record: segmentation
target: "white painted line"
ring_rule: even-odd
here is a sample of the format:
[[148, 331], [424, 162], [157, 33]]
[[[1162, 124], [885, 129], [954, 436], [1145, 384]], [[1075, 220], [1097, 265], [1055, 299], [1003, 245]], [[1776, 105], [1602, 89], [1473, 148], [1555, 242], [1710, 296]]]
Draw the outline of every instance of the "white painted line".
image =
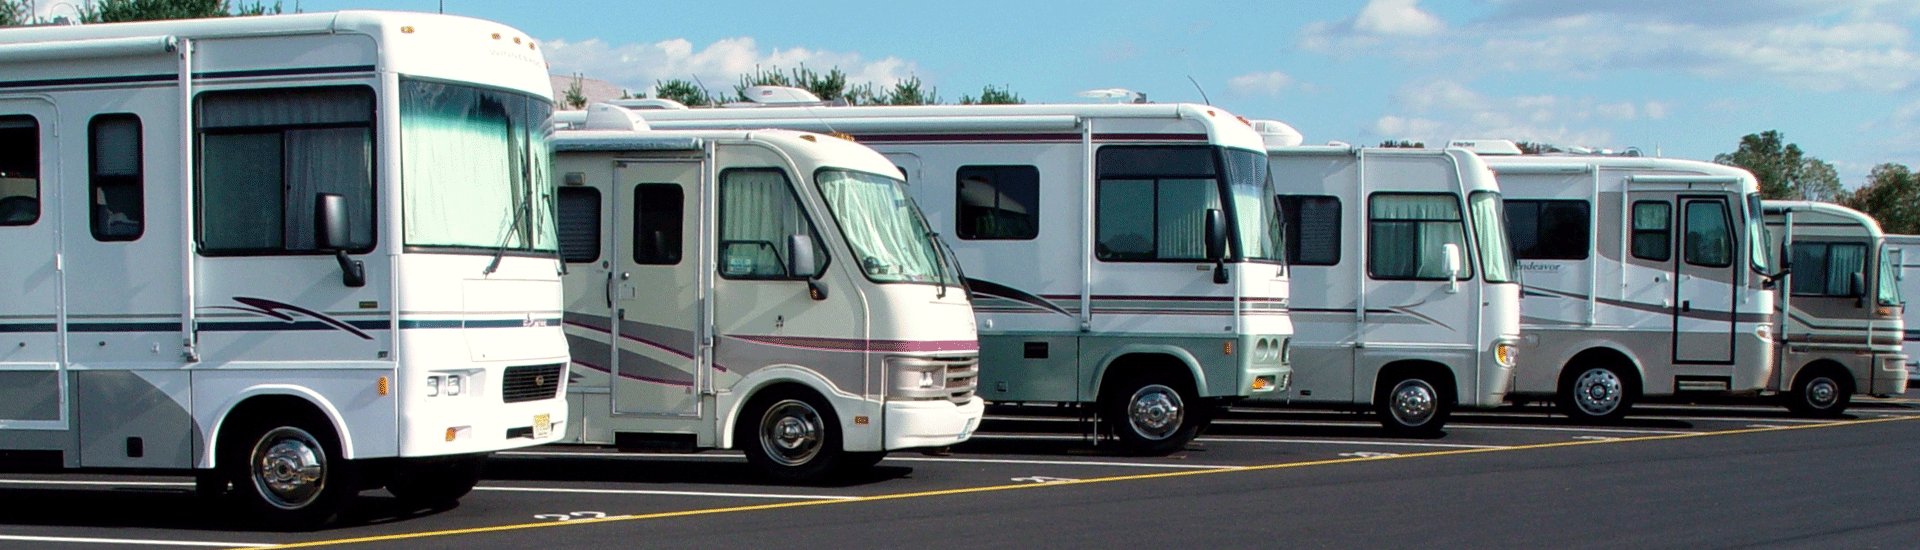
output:
[[1159, 463], [1117, 462], [1075, 461], [1059, 460], [990, 459], [906, 456], [900, 457], [888, 456], [884, 461], [980, 463], [1006, 464], [1043, 465], [1100, 466], [1154, 468], [1183, 469], [1230, 469], [1241, 468], [1241, 466]]
[[541, 487], [510, 487], [489, 486], [474, 488], [478, 491], [527, 492], [589, 494], [661, 495], [670, 496], [702, 496], [744, 498], [815, 500], [855, 500], [863, 497], [824, 495], [737, 493], [684, 491], [636, 490], [580, 489]]
[[179, 541], [136, 539], [117, 539], [95, 538], [15, 536], [11, 535], [0, 535], [0, 540], [5, 540], [29, 542], [58, 542], [92, 544], [108, 544], [131, 545], [209, 547], [229, 548], [238, 547], [268, 547], [277, 545], [271, 544], [203, 541]]
[[1471, 449], [1500, 449], [1511, 447], [1503, 445], [1477, 445], [1407, 442], [1384, 440], [1373, 441], [1367, 440], [1323, 440], [1301, 439], [1245, 438], [1232, 438], [1208, 437], [1195, 439], [1195, 441], [1214, 442], [1294, 443], [1309, 444], [1329, 444], [1366, 446], [1454, 448]]
[[655, 458], [698, 459], [744, 459], [744, 454], [737, 451], [721, 451], [697, 454], [660, 452], [581, 451], [573, 452], [563, 451], [497, 451], [494, 456], [563, 457], [594, 457], [598, 458], [611, 457]]
[[9, 479], [0, 479], [0, 484], [25, 485], [53, 485], [86, 486], [131, 487], [194, 487], [194, 482], [153, 482], [131, 481], [89, 481], [55, 480]]
[[[1521, 426], [1517, 425], [1501, 425], [1453, 422], [1446, 425], [1444, 430], [1516, 430], [1600, 432], [1634, 433], [1656, 435], [1669, 435], [1696, 432], [1668, 430], [1646, 430], [1594, 427]], [[1216, 420], [1214, 424], [1250, 425], [1338, 426], [1347, 427], [1379, 427], [1379, 422], [1311, 422], [1239, 420], [1229, 421]]]

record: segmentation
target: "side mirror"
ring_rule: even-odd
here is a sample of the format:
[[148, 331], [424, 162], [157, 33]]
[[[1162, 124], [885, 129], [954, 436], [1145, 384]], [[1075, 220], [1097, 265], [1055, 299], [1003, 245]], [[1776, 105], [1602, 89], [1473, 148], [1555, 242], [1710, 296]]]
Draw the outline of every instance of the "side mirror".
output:
[[1848, 291], [1848, 296], [1856, 299], [1856, 307], [1864, 307], [1865, 303], [1866, 289], [1865, 278], [1863, 273], [1856, 272], [1849, 274], [1847, 293]]
[[1223, 260], [1227, 254], [1228, 227], [1222, 209], [1208, 209], [1205, 213], [1205, 250], [1206, 258], [1212, 260]]
[[1447, 275], [1449, 293], [1454, 293], [1458, 291], [1458, 275], [1461, 270], [1464, 261], [1460, 246], [1455, 243], [1444, 243], [1441, 248], [1442, 253], [1443, 269]]
[[342, 271], [342, 283], [348, 287], [364, 287], [366, 282], [363, 262], [348, 258], [345, 248], [351, 243], [347, 203], [344, 196], [331, 193], [320, 193], [316, 196], [314, 220], [316, 250], [333, 252]]
[[789, 276], [805, 279], [808, 285], [810, 298], [816, 301], [825, 300], [827, 296], [827, 288], [819, 281], [814, 279], [820, 272], [816, 261], [814, 243], [809, 235], [801, 234], [789, 235], [786, 266]]

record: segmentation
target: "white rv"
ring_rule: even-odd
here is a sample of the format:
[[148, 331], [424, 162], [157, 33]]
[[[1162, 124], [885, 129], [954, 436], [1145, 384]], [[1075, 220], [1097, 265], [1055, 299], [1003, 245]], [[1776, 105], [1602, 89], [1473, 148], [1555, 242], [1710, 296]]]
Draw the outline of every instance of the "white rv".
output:
[[364, 486], [385, 485], [402, 500], [445, 503], [470, 491], [487, 453], [557, 440], [568, 409], [561, 393], [568, 355], [561, 327], [561, 293], [546, 139], [551, 90], [541, 52], [527, 36], [503, 25], [465, 18], [409, 13], [344, 12], [141, 23], [0, 29], [0, 257], [0, 453], [13, 467], [198, 472], [202, 491], [238, 493], [274, 527], [311, 526], [327, 522]]
[[1289, 384], [1287, 280], [1276, 235], [1262, 139], [1246, 122], [1216, 107], [1188, 104], [1077, 105], [913, 106], [852, 107], [790, 106], [645, 111], [646, 121], [656, 129], [773, 127], [820, 132], [844, 132], [886, 156], [907, 178], [908, 187], [933, 227], [958, 255], [974, 297], [980, 337], [980, 392], [989, 402], [1091, 404], [1127, 450], [1163, 454], [1183, 448], [1218, 404], [1277, 390]]
[[585, 127], [555, 135], [562, 249], [566, 255], [566, 329], [573, 353], [567, 442], [620, 446], [624, 449], [742, 448], [753, 465], [779, 481], [806, 481], [878, 462], [888, 450], [947, 446], [967, 439], [981, 421], [985, 404], [977, 394], [978, 346], [972, 309], [956, 268], [917, 212], [895, 167], [872, 150], [836, 137], [783, 130], [646, 131], [624, 108], [595, 104]]
[[1902, 353], [1906, 356], [1909, 384], [1920, 380], [1920, 330], [1912, 327], [1920, 327], [1920, 308], [1908, 307], [1904, 300], [1904, 296], [1920, 296], [1920, 235], [1890, 235], [1885, 235], [1888, 247], [1893, 257], [1887, 262], [1894, 267], [1898, 291], [1902, 299], [1903, 320]]
[[1784, 394], [1788, 408], [1801, 414], [1831, 416], [1844, 412], [1854, 394], [1884, 396], [1904, 393], [1907, 388], [1906, 357], [1900, 348], [1904, 324], [1901, 317], [1902, 302], [1897, 273], [1899, 255], [1892, 251], [1877, 222], [1862, 212], [1826, 202], [1762, 201], [1773, 249], [1780, 251], [1786, 276], [1776, 289], [1779, 314], [1777, 374], [1766, 389]]
[[1519, 155], [1510, 142], [1454, 142], [1478, 152], [1494, 172], [1506, 201], [1508, 231], [1524, 285], [1521, 305], [1524, 360], [1509, 391], [1511, 400], [1556, 399], [1567, 414], [1583, 421], [1623, 417], [1638, 398], [1696, 392], [1755, 394], [1767, 388], [1773, 371], [1774, 268], [1762, 218], [1756, 180], [1743, 169], [1695, 161], [1617, 156]]
[[[1491, 408], [1505, 402], [1520, 336], [1519, 292], [1506, 237], [1500, 191], [1492, 174], [1475, 154], [1464, 150], [1393, 149], [1340, 146], [1269, 146], [1269, 165], [1281, 215], [1291, 281], [1298, 291], [1292, 295], [1294, 379], [1291, 389], [1264, 397], [1288, 403], [1370, 407], [1389, 431], [1430, 434], [1441, 429], [1454, 407]], [[1272, 127], [1278, 123], [1258, 120], [1255, 127]]]

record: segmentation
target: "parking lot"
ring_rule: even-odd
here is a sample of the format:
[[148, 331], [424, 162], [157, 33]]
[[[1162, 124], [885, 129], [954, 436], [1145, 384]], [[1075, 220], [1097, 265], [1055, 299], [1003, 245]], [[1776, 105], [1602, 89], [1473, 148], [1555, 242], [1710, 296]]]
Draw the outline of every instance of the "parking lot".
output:
[[[401, 511], [383, 491], [367, 491], [341, 527], [307, 534], [257, 531], [240, 522], [225, 504], [194, 497], [191, 479], [172, 477], [0, 474], [0, 548], [67, 549], [112, 548], [233, 548], [284, 545], [318, 546], [384, 544], [390, 547], [543, 547], [557, 536], [573, 547], [599, 539], [574, 524], [643, 524], [675, 518], [806, 511], [846, 519], [844, 525], [814, 521], [807, 526], [827, 532], [872, 537], [876, 530], [863, 515], [836, 516], [831, 509], [843, 503], [907, 513], [963, 495], [996, 494], [1055, 485], [1096, 485], [1125, 494], [1129, 485], [1199, 489], [1225, 473], [1286, 469], [1294, 477], [1370, 462], [1444, 459], [1469, 467], [1500, 461], [1565, 461], [1565, 456], [1588, 457], [1662, 440], [1681, 440], [1704, 453], [1745, 440], [1840, 435], [1869, 426], [1896, 425], [1903, 438], [1870, 437], [1858, 445], [1907, 447], [1919, 424], [1900, 421], [1920, 416], [1920, 391], [1895, 399], [1862, 399], [1840, 420], [1795, 418], [1779, 407], [1745, 404], [1642, 404], [1626, 422], [1606, 426], [1576, 425], [1542, 405], [1458, 413], [1440, 438], [1400, 439], [1386, 437], [1370, 415], [1240, 406], [1228, 412], [1188, 449], [1166, 457], [1130, 457], [1113, 453], [1072, 417], [1046, 414], [1047, 410], [996, 409], [973, 441], [941, 453], [893, 453], [866, 477], [820, 486], [783, 486], [758, 482], [739, 453], [633, 454], [599, 448], [543, 447], [499, 454], [488, 464], [487, 479], [454, 509]], [[1765, 467], [1788, 471], [1804, 467], [1785, 454]], [[1657, 477], [1664, 463], [1651, 460], [1633, 470]], [[1078, 511], [1061, 510], [1059, 521], [1079, 523]], [[1049, 513], [1025, 514], [1044, 521]], [[1543, 450], [1527, 455], [1504, 451]]]

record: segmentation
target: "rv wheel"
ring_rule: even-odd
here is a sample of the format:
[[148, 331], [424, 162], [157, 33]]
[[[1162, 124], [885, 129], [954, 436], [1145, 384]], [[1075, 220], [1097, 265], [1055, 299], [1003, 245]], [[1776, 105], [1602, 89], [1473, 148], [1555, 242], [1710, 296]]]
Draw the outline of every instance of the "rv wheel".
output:
[[753, 467], [770, 479], [785, 483], [809, 483], [818, 482], [856, 465], [877, 463], [877, 459], [869, 461], [866, 453], [847, 453], [843, 451], [840, 426], [831, 408], [820, 398], [808, 392], [788, 389], [777, 389], [756, 397], [743, 412], [736, 440]]
[[1384, 427], [1390, 432], [1400, 435], [1426, 435], [1438, 433], [1450, 416], [1451, 402], [1436, 389], [1435, 385], [1417, 374], [1407, 374], [1376, 398], [1376, 410]]
[[450, 506], [471, 491], [480, 479], [486, 455], [482, 454], [435, 459], [418, 459], [409, 461], [397, 467], [386, 488], [406, 506], [439, 508]]
[[1576, 420], [1585, 422], [1614, 421], [1624, 417], [1634, 400], [1635, 389], [1631, 379], [1622, 376], [1616, 368], [1608, 365], [1589, 365], [1570, 369], [1562, 377], [1559, 394], [1562, 411]]
[[1790, 411], [1804, 416], [1827, 417], [1839, 416], [1848, 408], [1852, 392], [1846, 383], [1836, 375], [1836, 369], [1823, 369], [1818, 371], [1804, 374], [1796, 382], [1793, 389], [1787, 396], [1787, 405]]
[[260, 422], [239, 430], [221, 464], [233, 482], [233, 490], [267, 527], [295, 530], [318, 528], [334, 522], [360, 489], [357, 466], [342, 457], [337, 438], [326, 422], [317, 419], [296, 417], [287, 420]]
[[1199, 409], [1190, 406], [1194, 401], [1189, 393], [1180, 389], [1181, 385], [1157, 374], [1146, 374], [1134, 377], [1108, 394], [1102, 407], [1102, 413], [1127, 451], [1145, 455], [1165, 455], [1182, 449], [1197, 433], [1204, 416]]

